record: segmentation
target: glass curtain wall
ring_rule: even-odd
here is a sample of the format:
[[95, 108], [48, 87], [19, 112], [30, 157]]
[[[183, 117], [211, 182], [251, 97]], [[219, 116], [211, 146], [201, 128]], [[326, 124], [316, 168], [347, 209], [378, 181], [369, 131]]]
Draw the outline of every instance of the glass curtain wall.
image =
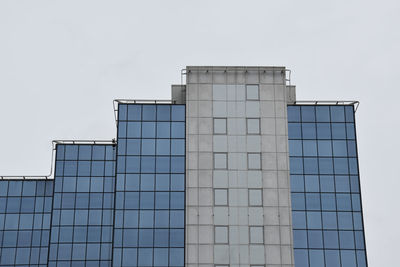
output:
[[315, 106], [296, 105], [288, 107], [288, 127], [290, 158], [291, 190], [295, 263], [295, 267], [319, 267], [323, 266], [332, 267], [365, 267], [366, 263], [363, 224], [360, 194], [354, 112], [353, 106], [336, 105], [328, 106], [319, 105]]
[[55, 181], [49, 260], [49, 266], [111, 266], [112, 252], [113, 214], [114, 203], [115, 173], [115, 154], [116, 148], [112, 145], [57, 145]]
[[185, 105], [119, 104], [118, 109], [118, 140], [114, 236], [113, 266], [184, 266], [184, 249], [185, 163]]
[[37, 180], [9, 180], [0, 180], [0, 266], [38, 266], [42, 267], [47, 266], [49, 238], [52, 203], [53, 181]]

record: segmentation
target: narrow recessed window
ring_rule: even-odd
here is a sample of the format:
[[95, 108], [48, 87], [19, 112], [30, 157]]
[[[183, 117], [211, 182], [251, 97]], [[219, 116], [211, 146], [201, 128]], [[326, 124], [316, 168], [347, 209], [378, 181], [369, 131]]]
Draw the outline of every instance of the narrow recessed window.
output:
[[227, 244], [228, 242], [228, 227], [226, 226], [216, 226], [215, 229], [214, 233], [215, 243], [218, 244]]
[[227, 169], [227, 153], [214, 153], [214, 168], [217, 169]]
[[257, 85], [246, 85], [246, 99], [249, 100], [259, 100], [259, 86]]
[[264, 243], [263, 236], [264, 235], [263, 231], [263, 227], [261, 226], [250, 226], [250, 243], [253, 244], [262, 244]]
[[260, 189], [249, 189], [249, 206], [262, 206], [262, 190]]
[[248, 153], [248, 169], [261, 169], [261, 154], [259, 153]]
[[247, 134], [260, 134], [260, 119], [258, 118], [248, 118], [247, 121]]
[[228, 190], [226, 189], [215, 189], [214, 192], [214, 202], [215, 206], [227, 206], [228, 202]]
[[227, 132], [227, 119], [225, 118], [214, 118], [214, 134], [226, 134]]

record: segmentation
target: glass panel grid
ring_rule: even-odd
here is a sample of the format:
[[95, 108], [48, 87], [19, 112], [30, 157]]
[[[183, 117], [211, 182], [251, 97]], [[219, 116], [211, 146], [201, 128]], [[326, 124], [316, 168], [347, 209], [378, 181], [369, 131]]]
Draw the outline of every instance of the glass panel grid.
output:
[[94, 266], [110, 266], [112, 246], [115, 175], [115, 148], [111, 145], [57, 145], [57, 155], [54, 194], [49, 260], [49, 266]]
[[293, 229], [295, 256], [295, 266], [340, 266], [345, 267], [366, 266], [365, 250], [361, 208], [355, 134], [354, 115], [353, 106], [288, 106], [289, 139]]
[[128, 104], [125, 108], [128, 112], [128, 116], [120, 117], [118, 123], [118, 138], [117, 166], [113, 261], [113, 266], [184, 266], [184, 242], [185, 168], [185, 105], [148, 105]]
[[47, 266], [47, 261], [49, 242], [53, 181], [41, 181], [37, 180], [27, 181], [13, 181], [1, 180], [0, 185], [0, 266]]

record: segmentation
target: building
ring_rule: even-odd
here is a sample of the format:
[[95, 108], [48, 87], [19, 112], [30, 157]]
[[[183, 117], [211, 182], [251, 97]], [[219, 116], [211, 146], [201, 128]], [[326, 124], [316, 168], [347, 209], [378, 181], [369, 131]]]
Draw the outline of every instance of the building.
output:
[[109, 141], [54, 141], [54, 175], [47, 177], [3, 177], [0, 181], [0, 266], [172, 266], [207, 267], [216, 266], [255, 267], [262, 266], [367, 267], [360, 192], [354, 115], [358, 102], [300, 102], [296, 100], [295, 87], [290, 84], [290, 72], [283, 67], [187, 67], [183, 72], [187, 84], [172, 85], [172, 99], [167, 101], [115, 100], [115, 109], [117, 128], [117, 139]]

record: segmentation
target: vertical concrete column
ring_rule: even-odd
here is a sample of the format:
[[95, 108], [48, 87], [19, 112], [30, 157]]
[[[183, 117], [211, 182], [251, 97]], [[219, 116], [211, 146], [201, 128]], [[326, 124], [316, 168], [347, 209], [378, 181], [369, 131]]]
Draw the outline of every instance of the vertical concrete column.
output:
[[293, 246], [292, 242], [288, 155], [285, 72], [284, 67], [187, 67], [186, 101], [187, 117], [187, 136], [186, 229], [186, 265], [207, 267], [216, 266], [293, 266]]

